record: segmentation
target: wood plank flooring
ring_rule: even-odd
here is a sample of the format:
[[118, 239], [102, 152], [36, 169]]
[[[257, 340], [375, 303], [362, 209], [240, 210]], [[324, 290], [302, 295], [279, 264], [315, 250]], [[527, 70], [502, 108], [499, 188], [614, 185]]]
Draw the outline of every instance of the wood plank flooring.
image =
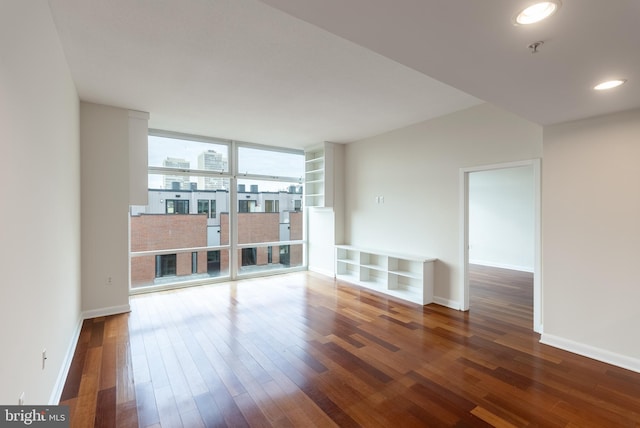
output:
[[77, 346], [61, 397], [60, 404], [69, 405], [72, 427], [137, 427], [137, 408], [131, 359], [128, 319], [129, 314], [115, 316], [97, 318], [85, 321], [82, 327]]
[[640, 427], [640, 375], [540, 344], [538, 335], [532, 332], [532, 275], [472, 265], [471, 310], [465, 313], [435, 305], [421, 306], [405, 303], [312, 273], [305, 272], [131, 297], [132, 313], [85, 321], [61, 402], [70, 405], [72, 427], [363, 427], [475, 426]]

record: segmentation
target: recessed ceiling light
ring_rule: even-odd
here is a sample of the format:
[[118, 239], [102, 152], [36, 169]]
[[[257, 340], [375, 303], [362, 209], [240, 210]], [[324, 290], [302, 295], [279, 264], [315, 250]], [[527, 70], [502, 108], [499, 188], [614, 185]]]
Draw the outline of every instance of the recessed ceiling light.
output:
[[554, 14], [559, 8], [561, 4], [559, 0], [555, 0], [553, 1], [549, 1], [537, 2], [521, 11], [516, 15], [515, 20], [516, 24], [525, 25], [536, 23]]
[[627, 79], [617, 79], [615, 80], [611, 80], [603, 82], [593, 87], [594, 90], [603, 90], [612, 89], [617, 87], [625, 83]]

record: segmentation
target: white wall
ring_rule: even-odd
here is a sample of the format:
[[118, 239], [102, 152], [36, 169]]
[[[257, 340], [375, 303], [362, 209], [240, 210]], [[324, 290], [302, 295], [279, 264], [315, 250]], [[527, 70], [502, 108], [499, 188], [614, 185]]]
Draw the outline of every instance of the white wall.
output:
[[520, 167], [473, 172], [469, 174], [469, 263], [533, 272], [534, 268], [535, 242], [535, 194], [533, 165]]
[[[462, 298], [459, 294], [459, 285], [461, 280], [459, 224], [459, 168], [538, 158], [542, 156], [542, 127], [486, 103], [472, 108], [347, 145], [345, 160], [345, 241], [354, 245], [421, 255], [439, 258], [435, 270], [435, 295], [438, 302], [454, 307], [460, 307]], [[384, 204], [376, 204], [376, 196], [384, 196]]]
[[[79, 102], [46, 1], [5, 0], [0, 3], [0, 141], [3, 159], [0, 180], [3, 186], [3, 201], [0, 213], [0, 239], [2, 243], [0, 301], [0, 336], [2, 341], [0, 357], [0, 404], [17, 404], [19, 394], [25, 392], [25, 404], [48, 404], [63, 379], [58, 379], [68, 352], [72, 351], [81, 316], [80, 292], [80, 169], [78, 123]], [[42, 369], [41, 353], [46, 347], [48, 357], [46, 368]]]
[[335, 276], [334, 257], [335, 245], [341, 243], [336, 241], [333, 231], [336, 229], [335, 212], [329, 209], [321, 209], [311, 208], [306, 211], [308, 228], [308, 265], [309, 270], [321, 273], [330, 276]]
[[640, 371], [640, 337], [637, 331], [640, 296], [640, 276], [637, 269], [640, 251], [640, 109], [627, 112], [549, 127], [544, 129], [543, 196], [543, 292], [544, 342]]
[[82, 102], [80, 110], [82, 220], [82, 307], [88, 317], [122, 312], [129, 310], [128, 225], [128, 214], [130, 185], [129, 180], [129, 110]]

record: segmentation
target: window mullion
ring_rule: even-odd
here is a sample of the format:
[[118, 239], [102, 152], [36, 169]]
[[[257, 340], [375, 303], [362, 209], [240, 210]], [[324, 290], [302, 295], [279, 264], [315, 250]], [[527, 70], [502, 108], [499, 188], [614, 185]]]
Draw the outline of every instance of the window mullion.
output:
[[230, 224], [230, 237], [229, 270], [231, 279], [233, 280], [237, 279], [239, 262], [238, 259], [238, 252], [237, 248], [238, 242], [238, 196], [237, 191], [238, 187], [237, 178], [237, 169], [238, 165], [237, 146], [236, 142], [232, 141], [229, 153], [230, 158], [229, 163], [231, 173], [229, 194], [230, 198], [229, 216]]

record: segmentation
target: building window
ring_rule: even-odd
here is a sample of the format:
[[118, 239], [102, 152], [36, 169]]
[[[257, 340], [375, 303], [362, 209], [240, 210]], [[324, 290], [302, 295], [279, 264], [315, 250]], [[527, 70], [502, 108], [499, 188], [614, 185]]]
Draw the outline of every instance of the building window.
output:
[[200, 199], [197, 201], [198, 205], [198, 214], [205, 214], [211, 218], [216, 218], [216, 200], [202, 200]]
[[254, 246], [254, 248], [243, 248], [242, 251], [242, 266], [249, 266], [256, 265], [257, 258], [256, 256], [257, 250]]
[[213, 251], [207, 251], [207, 271], [209, 275], [219, 275], [221, 267], [220, 256], [220, 250]]
[[166, 205], [166, 214], [189, 214], [189, 200], [182, 200], [168, 199], [165, 201]]
[[209, 200], [199, 200], [197, 201], [198, 207], [198, 214], [206, 214], [208, 218], [209, 214]]
[[196, 252], [192, 252], [192, 274], [196, 274], [198, 271], [198, 253]]
[[290, 246], [288, 245], [283, 245], [285, 246], [280, 246], [280, 262], [282, 265], [289, 266], [290, 264]]
[[176, 261], [177, 257], [176, 254], [168, 254], [166, 255], [156, 255], [156, 278], [164, 277], [169, 276], [176, 276]]
[[268, 213], [272, 213], [279, 212], [279, 200], [265, 200], [265, 209], [264, 211]]
[[238, 212], [241, 213], [246, 213], [255, 212], [256, 201], [252, 200], [239, 200], [238, 203], [239, 204], [238, 208]]
[[268, 246], [267, 249], [267, 262], [268, 264], [272, 264], [273, 262], [273, 248], [272, 246]]
[[301, 211], [302, 201], [300, 200], [294, 200], [294, 210], [298, 212]]

